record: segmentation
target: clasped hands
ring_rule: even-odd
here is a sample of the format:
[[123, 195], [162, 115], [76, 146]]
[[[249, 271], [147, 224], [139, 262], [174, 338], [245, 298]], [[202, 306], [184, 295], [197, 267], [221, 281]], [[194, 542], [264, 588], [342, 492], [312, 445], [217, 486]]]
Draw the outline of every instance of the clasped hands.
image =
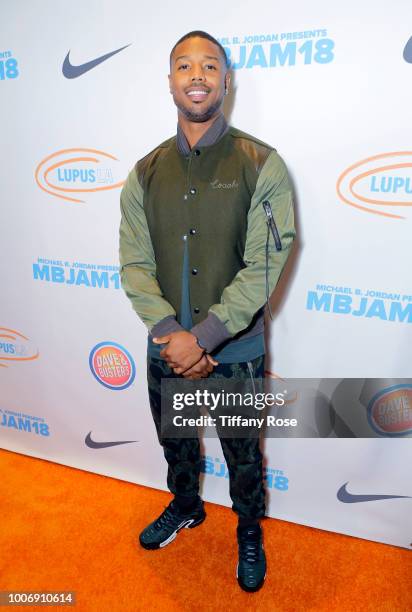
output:
[[165, 348], [161, 349], [160, 356], [165, 359], [170, 368], [177, 374], [189, 379], [196, 379], [205, 378], [213, 371], [213, 367], [219, 364], [198, 345], [196, 336], [190, 332], [186, 331], [178, 331], [165, 336], [152, 338], [155, 344], [166, 344]]

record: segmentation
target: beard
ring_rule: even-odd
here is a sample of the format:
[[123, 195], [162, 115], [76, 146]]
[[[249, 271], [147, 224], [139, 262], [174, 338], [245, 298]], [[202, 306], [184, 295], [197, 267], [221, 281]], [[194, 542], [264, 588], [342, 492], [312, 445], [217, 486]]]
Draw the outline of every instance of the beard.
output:
[[223, 95], [221, 98], [207, 108], [202, 111], [199, 107], [198, 111], [188, 108], [174, 99], [175, 104], [179, 110], [188, 120], [192, 122], [199, 123], [205, 122], [212, 118], [220, 109], [222, 105], [223, 101]]

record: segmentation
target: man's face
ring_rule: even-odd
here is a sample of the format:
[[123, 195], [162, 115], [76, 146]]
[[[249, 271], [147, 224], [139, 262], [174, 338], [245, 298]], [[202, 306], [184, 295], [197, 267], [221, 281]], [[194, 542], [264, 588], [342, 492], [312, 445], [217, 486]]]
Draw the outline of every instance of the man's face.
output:
[[187, 39], [177, 46], [172, 56], [171, 67], [171, 73], [169, 77], [170, 92], [172, 93], [175, 104], [179, 110], [190, 122], [204, 122], [217, 115], [221, 108], [225, 91], [225, 86], [229, 86], [229, 75], [219, 48], [212, 42], [203, 38], [196, 37]]

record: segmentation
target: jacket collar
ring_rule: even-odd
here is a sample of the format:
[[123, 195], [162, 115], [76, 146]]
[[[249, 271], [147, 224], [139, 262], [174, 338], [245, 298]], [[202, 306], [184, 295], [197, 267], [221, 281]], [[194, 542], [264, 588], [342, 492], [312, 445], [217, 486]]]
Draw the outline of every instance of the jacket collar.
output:
[[[200, 139], [193, 148], [210, 146], [214, 144], [228, 131], [229, 127], [223, 114], [221, 113]], [[176, 138], [177, 148], [180, 153], [186, 156], [190, 155], [191, 149], [184, 133], [178, 123], [177, 130], [177, 136]]]

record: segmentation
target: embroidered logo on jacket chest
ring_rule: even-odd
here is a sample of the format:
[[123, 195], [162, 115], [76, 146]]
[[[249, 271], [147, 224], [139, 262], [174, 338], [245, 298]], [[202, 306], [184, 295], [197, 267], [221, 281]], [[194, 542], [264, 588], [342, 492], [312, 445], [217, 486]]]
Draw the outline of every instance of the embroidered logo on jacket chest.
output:
[[210, 182], [210, 186], [214, 189], [236, 189], [240, 186], [239, 185], [238, 181], [234, 178], [232, 182], [223, 182], [218, 179], [216, 179]]

